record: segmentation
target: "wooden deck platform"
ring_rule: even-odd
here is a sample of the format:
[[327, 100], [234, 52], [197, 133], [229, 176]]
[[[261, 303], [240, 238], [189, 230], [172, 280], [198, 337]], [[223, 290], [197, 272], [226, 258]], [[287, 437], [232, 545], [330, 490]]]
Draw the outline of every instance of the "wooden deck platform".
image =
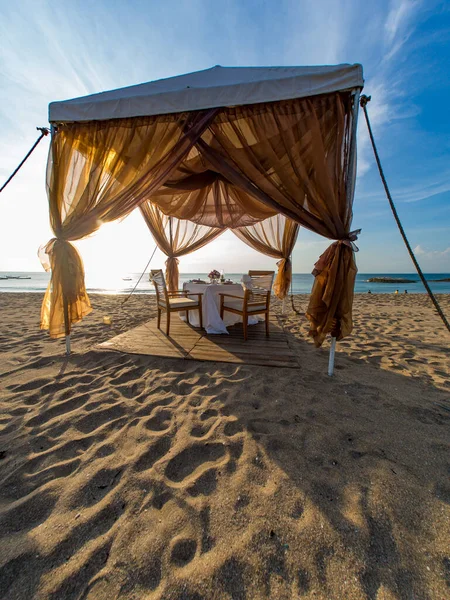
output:
[[228, 328], [229, 335], [207, 335], [205, 331], [199, 328], [195, 328], [180, 320], [172, 317], [170, 337], [165, 336], [165, 320], [163, 316], [161, 324], [162, 330], [157, 328], [155, 319], [115, 337], [99, 345], [99, 347], [134, 354], [148, 355], [204, 361], [222, 362], [298, 368], [299, 366], [295, 352], [290, 346], [287, 334], [275, 319], [270, 320], [270, 337], [265, 336], [264, 322], [248, 327], [248, 341], [244, 341], [243, 336], [242, 323]]

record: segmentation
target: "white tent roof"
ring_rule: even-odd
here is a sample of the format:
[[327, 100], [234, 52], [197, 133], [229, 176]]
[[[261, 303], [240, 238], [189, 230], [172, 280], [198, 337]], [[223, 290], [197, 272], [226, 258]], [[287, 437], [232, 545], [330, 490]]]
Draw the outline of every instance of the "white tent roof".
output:
[[49, 106], [49, 122], [67, 122], [101, 120], [130, 117], [167, 114], [226, 106], [235, 106], [291, 99], [364, 87], [362, 66], [358, 64], [351, 65], [346, 64], [334, 66], [293, 67], [225, 67], [217, 66], [201, 71], [64, 101], [52, 102]]

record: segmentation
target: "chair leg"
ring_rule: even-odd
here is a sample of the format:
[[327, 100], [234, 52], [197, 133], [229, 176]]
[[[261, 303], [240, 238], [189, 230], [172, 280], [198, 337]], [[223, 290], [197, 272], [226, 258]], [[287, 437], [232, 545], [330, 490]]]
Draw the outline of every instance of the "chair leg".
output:
[[269, 314], [267, 311], [265, 314], [265, 326], [266, 336], [269, 337]]
[[160, 329], [161, 317], [161, 310], [162, 309], [158, 308], [157, 321], [157, 328]]
[[203, 324], [202, 307], [202, 303], [200, 300], [199, 305], [199, 314], [200, 328], [203, 329]]
[[224, 313], [224, 298], [225, 297], [221, 296], [220, 307], [220, 317], [223, 321]]
[[166, 331], [166, 335], [169, 336], [170, 326], [170, 311], [167, 311], [166, 315], [167, 315]]
[[247, 336], [248, 330], [248, 317], [247, 313], [244, 312], [243, 317], [243, 325], [244, 341], [248, 341], [247, 340], [248, 334]]

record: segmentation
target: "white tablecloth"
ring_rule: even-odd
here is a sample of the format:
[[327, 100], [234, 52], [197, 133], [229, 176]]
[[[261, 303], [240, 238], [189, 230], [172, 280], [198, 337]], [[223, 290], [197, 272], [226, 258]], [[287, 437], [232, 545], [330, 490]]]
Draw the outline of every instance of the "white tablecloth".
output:
[[[203, 326], [208, 334], [227, 334], [228, 332], [226, 327], [242, 321], [242, 318], [238, 315], [225, 311], [223, 321], [220, 317], [220, 298], [219, 294], [221, 292], [243, 297], [244, 291], [241, 284], [210, 284], [184, 283], [183, 289], [193, 294], [198, 293], [202, 293], [202, 306]], [[200, 326], [199, 316], [198, 311], [189, 311], [189, 322], [194, 326]], [[258, 318], [253, 316], [248, 318], [248, 324], [250, 325], [258, 323]], [[186, 321], [186, 312], [181, 312], [180, 317]], [[193, 299], [197, 300], [197, 296], [191, 296]]]

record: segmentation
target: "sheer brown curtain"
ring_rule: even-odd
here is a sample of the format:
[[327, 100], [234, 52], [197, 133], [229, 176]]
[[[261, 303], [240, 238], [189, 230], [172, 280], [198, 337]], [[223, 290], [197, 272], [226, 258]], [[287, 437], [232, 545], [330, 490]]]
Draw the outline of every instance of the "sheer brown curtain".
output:
[[195, 251], [217, 238], [224, 230], [205, 226], [188, 221], [166, 216], [154, 203], [147, 201], [140, 205], [140, 210], [148, 227], [161, 251], [168, 256], [166, 263], [166, 280], [169, 291], [174, 291], [178, 290], [179, 281], [178, 258]]
[[233, 228], [251, 225], [276, 214], [276, 210], [266, 205], [238, 186], [234, 185], [214, 169], [210, 168], [207, 160], [194, 148], [188, 157], [166, 183], [153, 194], [151, 200], [159, 206], [164, 212], [180, 219], [186, 219], [196, 223], [212, 227]]
[[41, 328], [49, 329], [51, 337], [59, 337], [70, 333], [71, 324], [79, 321], [92, 310], [85, 288], [82, 260], [70, 241], [81, 239], [95, 232], [102, 224], [125, 216], [165, 182], [178, 166], [216, 114], [216, 110], [156, 117], [144, 117], [97, 122], [68, 124], [58, 127], [52, 138], [47, 174], [47, 184], [51, 225], [55, 235], [41, 250], [44, 267], [52, 269], [52, 276], [42, 305], [41, 316]]
[[290, 283], [292, 278], [292, 267], [290, 258], [298, 235], [299, 224], [281, 215], [277, 215], [248, 227], [239, 228], [233, 230], [236, 236], [248, 245], [259, 252], [272, 257], [279, 259], [278, 266], [278, 272], [274, 284], [274, 292], [277, 297], [281, 299], [285, 298], [289, 290]]
[[307, 228], [325, 237], [336, 240], [316, 265], [316, 276], [307, 312], [311, 325], [310, 332], [318, 346], [322, 343], [327, 333], [332, 331], [340, 340], [352, 331], [351, 311], [356, 267], [352, 244], [357, 232], [351, 232], [354, 169], [349, 159], [353, 119], [353, 97], [350, 92], [330, 94], [290, 101], [223, 109], [197, 143], [205, 161], [230, 182], [258, 200]]

